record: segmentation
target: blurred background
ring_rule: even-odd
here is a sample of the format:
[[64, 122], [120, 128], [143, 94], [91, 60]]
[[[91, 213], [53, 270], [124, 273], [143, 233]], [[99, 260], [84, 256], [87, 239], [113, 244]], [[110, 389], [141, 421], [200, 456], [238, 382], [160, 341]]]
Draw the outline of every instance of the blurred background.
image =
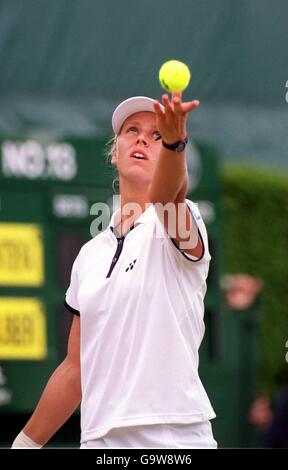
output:
[[[113, 173], [104, 156], [105, 144], [112, 134], [111, 113], [120, 101], [134, 95], [146, 95], [160, 99], [162, 92], [158, 80], [158, 70], [165, 60], [177, 59], [186, 62], [192, 71], [192, 81], [184, 96], [186, 100], [198, 98], [202, 105], [190, 116], [188, 160], [190, 179], [189, 197], [198, 203], [208, 231], [212, 257], [206, 300], [206, 334], [200, 350], [200, 375], [217, 415], [212, 427], [220, 447], [288, 447], [288, 216], [288, 103], [287, 28], [288, 6], [286, 0], [244, 0], [240, 2], [203, 0], [158, 1], [146, 0], [140, 3], [130, 0], [98, 2], [90, 0], [0, 0], [0, 422], [0, 447], [8, 447], [30, 416], [50, 375], [65, 356], [71, 315], [63, 306], [64, 295], [69, 283], [71, 266], [82, 244], [91, 238], [90, 226], [95, 216], [92, 205], [96, 202], [111, 202]], [[49, 443], [50, 447], [79, 447], [79, 412], [75, 414]]]

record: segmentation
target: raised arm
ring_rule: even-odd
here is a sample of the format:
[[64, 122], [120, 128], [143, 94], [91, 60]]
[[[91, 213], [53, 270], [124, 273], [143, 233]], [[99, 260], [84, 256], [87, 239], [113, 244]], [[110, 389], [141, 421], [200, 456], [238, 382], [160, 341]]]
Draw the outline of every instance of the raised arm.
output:
[[[177, 152], [168, 149], [162, 145], [149, 189], [149, 199], [154, 205], [159, 203], [163, 206], [170, 204], [175, 205], [175, 223], [173, 239], [177, 245], [181, 248], [185, 245], [184, 251], [200, 259], [202, 253], [203, 247], [198, 233], [198, 229], [185, 202], [188, 185], [188, 175], [185, 151]], [[199, 100], [194, 100], [183, 104], [181, 93], [173, 93], [172, 97], [170, 102], [168, 95], [164, 94], [162, 98], [164, 110], [162, 110], [158, 101], [156, 101], [154, 106], [156, 114], [157, 126], [163, 141], [167, 144], [173, 144], [187, 137], [187, 120], [190, 112], [199, 106]], [[165, 214], [163, 222], [167, 232], [171, 235], [170, 231], [171, 227]]]
[[69, 337], [67, 356], [51, 376], [43, 392], [36, 408], [34, 412], [20, 434], [18, 435], [13, 443], [12, 448], [31, 447], [41, 447], [49, 440], [74, 412], [81, 400], [80, 355], [80, 317], [74, 315]]

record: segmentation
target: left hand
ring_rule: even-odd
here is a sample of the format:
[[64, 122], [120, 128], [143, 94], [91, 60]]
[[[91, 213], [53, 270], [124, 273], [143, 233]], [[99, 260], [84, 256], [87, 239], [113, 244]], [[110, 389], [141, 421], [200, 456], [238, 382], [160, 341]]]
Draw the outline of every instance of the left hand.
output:
[[160, 133], [163, 141], [170, 144], [183, 139], [187, 136], [187, 126], [186, 126], [189, 113], [199, 106], [200, 103], [197, 99], [189, 102], [182, 102], [182, 92], [173, 92], [170, 102], [168, 94], [162, 94], [162, 103], [165, 109], [163, 112], [161, 109], [159, 101], [155, 100], [154, 107], [156, 114], [156, 121], [159, 133]]

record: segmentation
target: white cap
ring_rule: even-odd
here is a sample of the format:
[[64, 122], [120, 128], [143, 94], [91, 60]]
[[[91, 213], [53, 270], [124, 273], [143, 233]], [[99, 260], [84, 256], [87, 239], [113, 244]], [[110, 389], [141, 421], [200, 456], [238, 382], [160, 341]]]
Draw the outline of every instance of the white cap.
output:
[[[112, 127], [115, 134], [118, 135], [121, 129], [123, 124], [127, 118], [131, 115], [135, 113], [144, 111], [155, 112], [154, 108], [154, 104], [155, 100], [148, 97], [142, 96], [137, 96], [125, 100], [118, 105], [114, 111], [112, 118]], [[164, 108], [161, 104], [161, 107], [164, 111]]]

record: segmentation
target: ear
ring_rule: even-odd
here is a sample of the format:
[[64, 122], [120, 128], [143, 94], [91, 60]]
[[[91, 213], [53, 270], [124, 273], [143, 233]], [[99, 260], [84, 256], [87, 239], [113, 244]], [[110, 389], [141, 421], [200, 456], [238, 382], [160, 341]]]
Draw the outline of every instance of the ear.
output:
[[111, 163], [116, 166], [117, 166], [118, 158], [118, 150], [117, 139], [114, 145], [112, 150], [112, 154]]
[[117, 158], [116, 151], [112, 156], [111, 163], [116, 166], [117, 164], [118, 159]]

